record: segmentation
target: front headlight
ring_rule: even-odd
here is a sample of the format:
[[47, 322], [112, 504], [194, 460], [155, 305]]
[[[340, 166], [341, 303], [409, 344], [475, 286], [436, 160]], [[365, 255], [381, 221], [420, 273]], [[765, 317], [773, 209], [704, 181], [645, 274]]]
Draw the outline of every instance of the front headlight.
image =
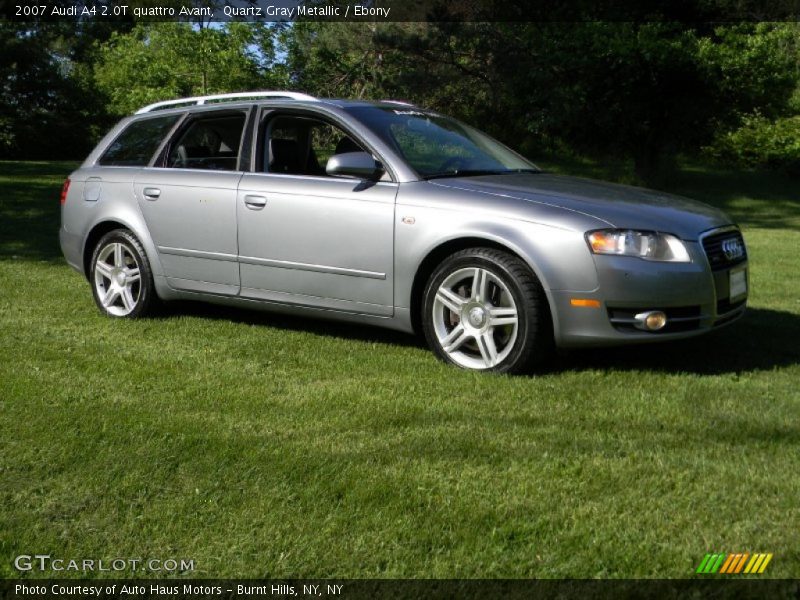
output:
[[674, 235], [657, 232], [626, 230], [607, 229], [588, 232], [586, 238], [592, 252], [596, 254], [606, 254], [638, 257], [647, 260], [673, 262], [691, 262], [688, 252], [683, 242]]

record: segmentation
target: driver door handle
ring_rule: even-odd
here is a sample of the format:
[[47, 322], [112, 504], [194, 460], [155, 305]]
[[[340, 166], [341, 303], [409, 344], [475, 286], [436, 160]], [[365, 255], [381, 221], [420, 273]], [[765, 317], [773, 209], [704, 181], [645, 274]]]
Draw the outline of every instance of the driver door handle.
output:
[[151, 200], [157, 200], [160, 196], [161, 190], [157, 188], [151, 187], [145, 187], [143, 190], [143, 194], [146, 199]]
[[263, 196], [255, 195], [245, 195], [244, 200], [245, 205], [249, 208], [253, 210], [259, 210], [264, 208], [267, 202], [267, 198]]

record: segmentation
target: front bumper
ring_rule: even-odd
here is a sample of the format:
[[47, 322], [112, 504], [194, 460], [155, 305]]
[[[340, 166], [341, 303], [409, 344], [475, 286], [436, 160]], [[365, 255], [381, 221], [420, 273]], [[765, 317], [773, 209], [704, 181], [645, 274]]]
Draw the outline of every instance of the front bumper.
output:
[[[568, 291], [552, 291], [551, 296], [557, 345], [563, 347], [601, 346], [673, 340], [695, 336], [733, 322], [744, 314], [749, 290], [749, 265], [746, 259], [728, 267], [712, 269], [701, 242], [685, 242], [693, 262], [687, 263], [671, 263], [648, 261], [632, 257], [594, 255], [599, 287], [591, 293], [580, 293]], [[667, 314], [667, 324], [662, 330], [654, 332], [644, 331], [635, 327], [634, 314], [659, 309]], [[731, 298], [731, 271], [743, 272], [747, 291]], [[598, 300], [599, 307], [573, 305], [575, 299]]]

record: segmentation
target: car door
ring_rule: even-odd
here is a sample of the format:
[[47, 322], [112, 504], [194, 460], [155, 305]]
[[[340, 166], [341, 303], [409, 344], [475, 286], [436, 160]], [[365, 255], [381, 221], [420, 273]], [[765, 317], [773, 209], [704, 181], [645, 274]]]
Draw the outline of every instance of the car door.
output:
[[291, 113], [271, 113], [258, 128], [257, 172], [246, 173], [240, 182], [237, 205], [240, 275], [242, 296], [320, 308], [385, 316], [393, 315], [393, 243], [394, 209], [397, 185], [390, 180], [371, 182], [325, 175], [325, 163], [331, 154], [362, 149], [359, 143], [330, 121]]
[[227, 110], [201, 111], [188, 117], [165, 148], [154, 166], [141, 170], [135, 178], [134, 187], [136, 197], [158, 250], [168, 284], [177, 289], [232, 295], [238, 294], [240, 285], [239, 278], [236, 212], [237, 188], [243, 172], [239, 165], [242, 136], [247, 118], [246, 110]]

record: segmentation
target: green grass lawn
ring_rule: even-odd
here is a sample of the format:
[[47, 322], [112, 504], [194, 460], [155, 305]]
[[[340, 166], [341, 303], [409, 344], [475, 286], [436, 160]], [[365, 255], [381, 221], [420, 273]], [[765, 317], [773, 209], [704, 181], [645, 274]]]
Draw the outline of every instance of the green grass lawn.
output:
[[389, 332], [202, 305], [182, 304], [158, 319], [129, 322], [106, 319], [95, 309], [87, 282], [63, 263], [57, 243], [59, 187], [71, 164], [0, 162], [0, 577], [18, 576], [10, 561], [19, 554], [47, 554], [68, 558], [194, 558], [197, 577], [690, 577], [706, 552], [773, 552], [769, 577], [800, 577], [800, 257], [800, 185], [781, 175], [685, 166], [670, 189], [726, 208], [743, 225], [751, 256], [751, 311], [738, 324], [700, 339], [660, 346], [575, 352], [559, 358], [547, 372], [529, 378], [469, 374], [441, 364], [413, 338]]

